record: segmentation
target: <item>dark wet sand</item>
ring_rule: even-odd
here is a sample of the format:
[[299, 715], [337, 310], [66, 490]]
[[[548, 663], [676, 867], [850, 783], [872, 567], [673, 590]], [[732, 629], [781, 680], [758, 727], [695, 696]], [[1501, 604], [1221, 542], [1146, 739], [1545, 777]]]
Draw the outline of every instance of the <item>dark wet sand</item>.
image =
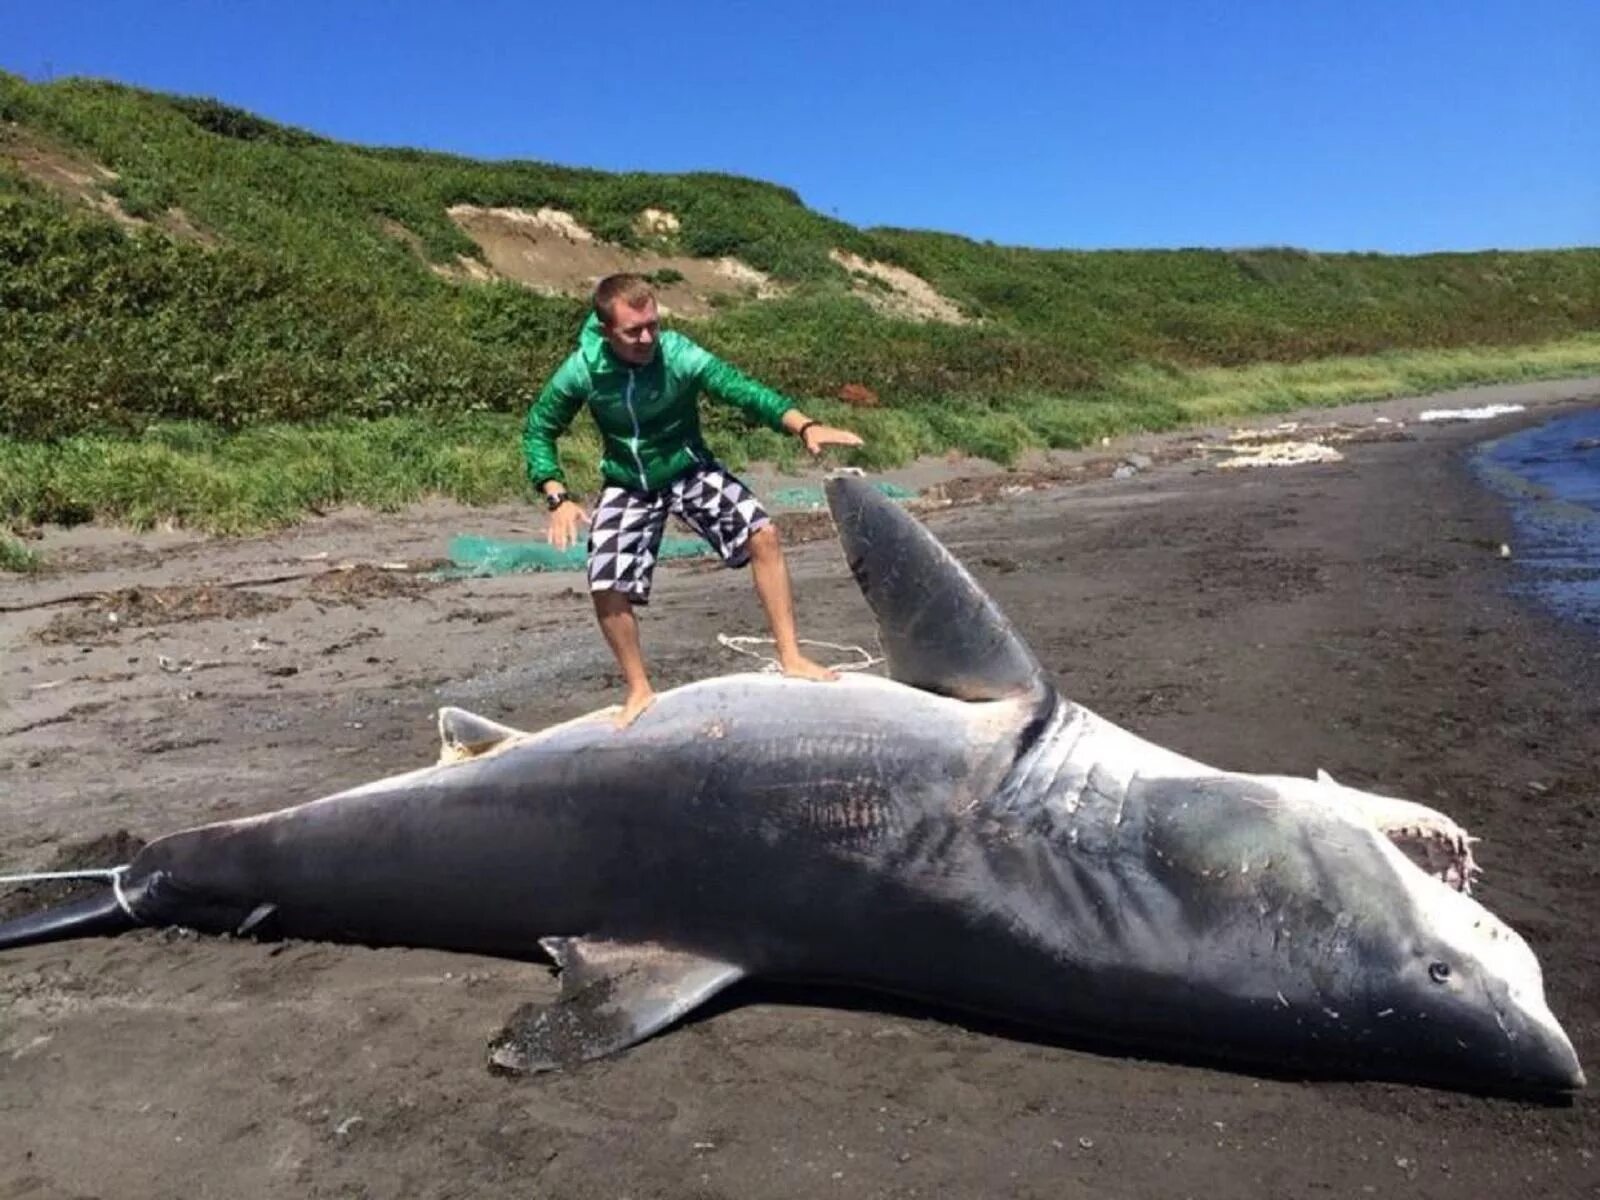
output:
[[[483, 1070], [484, 1043], [514, 1007], [555, 991], [543, 967], [438, 953], [141, 935], [18, 951], [0, 962], [0, 1197], [763, 1197], [1600, 1196], [1600, 1124], [1590, 1095], [1558, 1107], [1389, 1084], [1289, 1080], [1066, 1047], [872, 998], [748, 987], [702, 1018], [617, 1058], [559, 1077], [507, 1082]], [[1232, 473], [1183, 464], [937, 514], [928, 523], [994, 592], [1067, 694], [1153, 740], [1222, 767], [1334, 777], [1440, 807], [1481, 837], [1482, 900], [1525, 935], [1543, 961], [1550, 1001], [1592, 1073], [1600, 1068], [1600, 872], [1600, 643], [1506, 596], [1506, 513], [1463, 469], [1468, 444], [1529, 417], [1478, 426], [1408, 426], [1412, 439], [1347, 445], [1343, 464]], [[262, 589], [290, 604], [37, 640], [64, 606], [0, 616], [0, 864], [41, 865], [71, 843], [125, 829], [146, 837], [197, 821], [268, 809], [431, 760], [433, 708], [450, 701], [531, 729], [614, 700], [614, 679], [570, 577], [316, 591], [294, 581]], [[436, 554], [457, 530], [529, 536], [541, 519], [526, 509], [470, 514], [439, 508], [389, 518], [340, 517], [249, 543], [119, 536], [81, 541], [66, 574], [0, 585], [4, 604], [92, 589], [267, 576], [320, 551], [376, 559]], [[740, 667], [714, 635], [762, 632], [747, 582], [717, 571], [665, 568], [645, 629], [662, 687]], [[871, 621], [830, 541], [793, 551], [805, 632], [835, 642], [871, 641]]]

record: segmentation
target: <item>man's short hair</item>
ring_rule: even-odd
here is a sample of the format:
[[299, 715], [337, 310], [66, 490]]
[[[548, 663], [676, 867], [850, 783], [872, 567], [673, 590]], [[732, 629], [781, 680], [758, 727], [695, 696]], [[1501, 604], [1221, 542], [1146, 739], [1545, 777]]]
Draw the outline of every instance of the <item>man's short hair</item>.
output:
[[615, 304], [620, 300], [629, 307], [638, 307], [655, 298], [655, 293], [650, 283], [640, 275], [628, 273], [619, 273], [602, 278], [596, 286], [593, 297], [593, 308], [602, 322], [609, 324], [613, 316]]

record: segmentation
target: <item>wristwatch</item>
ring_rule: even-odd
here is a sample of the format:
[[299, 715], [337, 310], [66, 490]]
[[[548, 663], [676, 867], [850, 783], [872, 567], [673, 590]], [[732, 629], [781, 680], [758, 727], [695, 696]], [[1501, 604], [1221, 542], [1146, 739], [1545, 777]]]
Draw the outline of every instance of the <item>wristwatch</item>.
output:
[[544, 493], [545, 502], [549, 511], [553, 512], [570, 499], [569, 493], [563, 489]]

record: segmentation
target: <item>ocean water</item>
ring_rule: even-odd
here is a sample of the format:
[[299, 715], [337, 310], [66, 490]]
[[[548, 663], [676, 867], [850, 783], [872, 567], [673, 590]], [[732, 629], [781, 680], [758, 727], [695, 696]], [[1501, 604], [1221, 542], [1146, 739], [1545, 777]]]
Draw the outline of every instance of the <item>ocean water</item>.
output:
[[1480, 445], [1472, 461], [1479, 478], [1511, 502], [1515, 533], [1511, 554], [1519, 573], [1516, 587], [1567, 618], [1600, 631], [1600, 409], [1561, 417]]

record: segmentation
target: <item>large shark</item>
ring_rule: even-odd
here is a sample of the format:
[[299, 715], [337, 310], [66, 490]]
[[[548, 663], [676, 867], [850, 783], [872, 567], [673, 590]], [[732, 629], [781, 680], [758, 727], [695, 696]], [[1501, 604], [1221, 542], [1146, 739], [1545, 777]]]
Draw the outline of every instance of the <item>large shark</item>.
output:
[[600, 714], [528, 734], [449, 708], [439, 715], [446, 750], [439, 764], [279, 811], [178, 832], [146, 845], [104, 895], [0, 924], [0, 948], [148, 924], [527, 955], [542, 947], [561, 970], [557, 1000], [520, 1009], [490, 1044], [490, 1065], [506, 1073], [547, 1070], [617, 1052], [655, 1033], [746, 976], [824, 981], [908, 996], [1106, 1044], [1291, 1070], [1404, 1078], [1488, 1090], [1569, 1091], [1585, 1083], [1574, 1049], [1546, 1005], [1538, 962], [1522, 939], [1469, 895], [1474, 868], [1466, 833], [1435, 810], [1312, 779], [1227, 773], [1157, 747], [1063, 698], [992, 600], [922, 525], [863, 481], [842, 478], [827, 489], [851, 569], [878, 621], [890, 679], [856, 676], [825, 685], [760, 674], [719, 677], [669, 691], [626, 732]]

